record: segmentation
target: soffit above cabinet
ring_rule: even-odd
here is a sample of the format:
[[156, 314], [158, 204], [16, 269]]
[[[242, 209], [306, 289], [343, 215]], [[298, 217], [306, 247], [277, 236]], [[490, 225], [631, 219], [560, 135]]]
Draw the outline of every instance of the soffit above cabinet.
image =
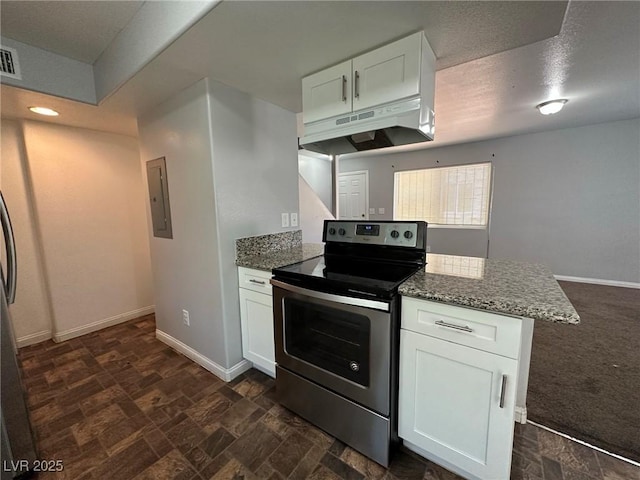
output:
[[[437, 57], [439, 69], [539, 41], [557, 35], [561, 26], [567, 2], [424, 2], [406, 1], [394, 2], [260, 1], [232, 2], [226, 1], [219, 4], [177, 39], [104, 103], [136, 117], [203, 77], [209, 77], [294, 112], [302, 111], [299, 79], [326, 66], [354, 56], [376, 45], [386, 44], [415, 31], [425, 30]], [[103, 49], [114, 30], [124, 29], [132, 15], [143, 9], [145, 2], [101, 2], [48, 1], [30, 2], [2, 0], [1, 35], [41, 49], [91, 64]], [[70, 19], [82, 19], [76, 23], [85, 26], [99, 22], [103, 28], [62, 28]], [[310, 21], [323, 27], [313, 29]]]
[[[637, 117], [640, 106], [637, 93], [639, 58], [637, 54], [640, 2], [519, 2], [451, 2], [411, 1], [389, 2], [297, 2], [223, 1], [96, 108], [61, 99], [55, 108], [64, 114], [50, 122], [121, 133], [136, 135], [136, 117], [204, 77], [212, 78], [258, 98], [294, 112], [302, 111], [300, 78], [351, 57], [375, 45], [381, 45], [423, 29], [437, 57], [438, 125], [435, 146]], [[23, 43], [51, 49], [52, 42], [36, 43], [55, 27], [46, 22], [34, 23], [32, 15], [41, 18], [50, 15], [30, 2], [2, 1], [2, 35], [10, 36], [6, 25], [11, 19], [10, 3], [25, 3], [26, 16], [16, 23], [24, 29]], [[549, 95], [551, 77], [562, 80], [562, 91], [573, 93], [580, 103], [572, 101], [562, 114], [543, 119], [531, 107]], [[16, 93], [38, 94], [2, 84], [2, 117], [33, 118], [24, 107], [36, 103]], [[50, 13], [53, 24], [69, 20], [66, 11], [59, 8]], [[70, 42], [90, 42], [94, 32], [86, 27], [79, 38], [73, 37]], [[119, 2], [61, 2], [67, 4], [111, 4]], [[56, 54], [68, 55], [61, 46], [56, 46]], [[46, 1], [37, 5], [62, 3]]]

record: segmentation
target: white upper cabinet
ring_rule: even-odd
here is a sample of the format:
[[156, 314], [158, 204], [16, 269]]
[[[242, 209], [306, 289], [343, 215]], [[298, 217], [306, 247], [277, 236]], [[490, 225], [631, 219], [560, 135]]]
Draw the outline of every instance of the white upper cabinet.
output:
[[354, 87], [353, 92], [353, 110], [359, 110], [420, 94], [420, 77], [422, 33], [418, 33], [355, 58], [352, 62]]
[[303, 114], [304, 122], [308, 123], [317, 120], [347, 113], [352, 111], [351, 79], [352, 75], [351, 67], [352, 61], [347, 61], [302, 79], [303, 101]]
[[337, 65], [303, 78], [302, 82], [303, 98], [303, 122], [309, 123], [411, 97], [426, 94], [428, 105], [433, 106], [433, 92], [435, 81], [435, 57], [422, 31], [379, 48]]

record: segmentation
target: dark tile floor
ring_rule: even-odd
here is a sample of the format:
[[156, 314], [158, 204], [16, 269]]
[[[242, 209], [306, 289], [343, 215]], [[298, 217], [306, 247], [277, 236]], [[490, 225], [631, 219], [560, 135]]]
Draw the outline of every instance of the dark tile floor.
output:
[[[50, 341], [21, 349], [19, 354], [40, 458], [63, 460], [63, 472], [39, 474], [40, 479], [52, 478], [85, 480], [120, 479], [305, 479], [455, 479], [459, 477], [407, 451], [399, 451], [389, 469], [385, 469], [291, 413], [274, 401], [274, 380], [253, 369], [227, 384], [155, 339], [155, 321], [152, 315], [58, 344]], [[516, 425], [511, 479], [552, 480], [640, 480], [640, 469], [531, 425]]]

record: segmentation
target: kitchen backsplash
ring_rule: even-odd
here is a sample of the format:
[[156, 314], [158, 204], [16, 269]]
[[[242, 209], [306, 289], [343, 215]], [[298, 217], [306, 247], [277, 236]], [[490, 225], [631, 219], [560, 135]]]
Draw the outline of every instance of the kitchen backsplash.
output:
[[236, 259], [241, 259], [247, 257], [289, 249], [294, 247], [298, 247], [302, 245], [302, 230], [297, 230], [236, 239]]

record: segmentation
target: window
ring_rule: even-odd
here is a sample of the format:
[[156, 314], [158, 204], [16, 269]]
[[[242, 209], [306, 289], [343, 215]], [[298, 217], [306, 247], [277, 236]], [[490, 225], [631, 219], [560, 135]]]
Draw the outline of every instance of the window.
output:
[[429, 273], [479, 279], [483, 278], [484, 274], [485, 262], [484, 258], [448, 255], [439, 255], [430, 258], [425, 270]]
[[424, 220], [431, 224], [466, 226], [484, 226], [488, 224], [491, 163], [482, 163], [450, 167], [432, 168], [412, 171], [394, 172], [394, 220]]

